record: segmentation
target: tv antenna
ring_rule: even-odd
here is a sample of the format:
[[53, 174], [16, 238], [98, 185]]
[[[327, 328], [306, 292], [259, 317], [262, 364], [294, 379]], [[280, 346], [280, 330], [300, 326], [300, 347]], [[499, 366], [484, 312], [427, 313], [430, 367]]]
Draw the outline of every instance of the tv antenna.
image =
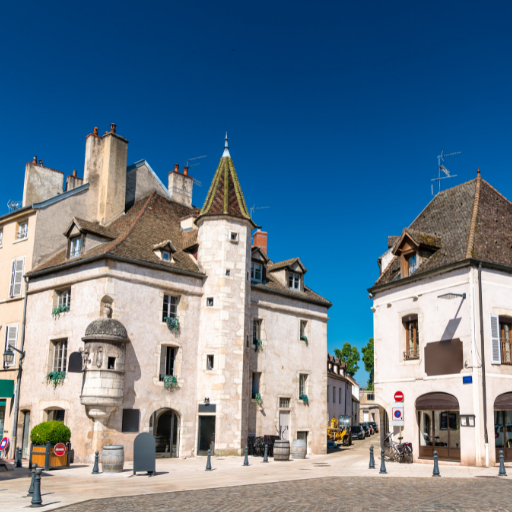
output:
[[254, 211], [256, 210], [263, 209], [269, 209], [270, 207], [271, 206], [258, 207], [254, 204], [250, 209], [250, 213], [251, 219], [252, 219], [254, 215]]
[[[440, 188], [441, 186], [441, 180], [455, 177], [458, 175], [451, 175], [449, 171], [443, 164], [445, 157], [461, 154], [463, 152], [456, 152], [448, 154], [444, 154], [441, 150], [441, 154], [437, 156], [438, 162], [438, 177], [430, 180], [438, 182], [438, 194], [441, 190]], [[431, 184], [432, 195], [434, 195], [433, 190], [433, 184]], [[442, 171], [446, 176], [440, 176]]]
[[[208, 155], [204, 155], [202, 156], [196, 157], [187, 159], [187, 163], [186, 165], [188, 168], [193, 167], [200, 165], [200, 162], [196, 163], [192, 165], [189, 165], [189, 161], [195, 160], [198, 159], [204, 158]], [[199, 186], [202, 186], [202, 183], [198, 180], [194, 178], [193, 179], [193, 183]]]
[[7, 204], [9, 211], [9, 212], [13, 212], [17, 210], [22, 208], [22, 203], [21, 201], [9, 200]]

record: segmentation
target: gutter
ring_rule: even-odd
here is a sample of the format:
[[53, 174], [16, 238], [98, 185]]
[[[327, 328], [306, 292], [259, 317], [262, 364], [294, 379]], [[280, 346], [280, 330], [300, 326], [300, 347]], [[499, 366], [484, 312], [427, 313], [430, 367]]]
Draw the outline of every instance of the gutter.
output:
[[272, 294], [276, 294], [296, 299], [302, 301], [320, 305], [328, 309], [332, 307], [332, 303], [328, 302], [324, 302], [319, 300], [296, 295], [278, 290], [267, 288], [261, 285], [251, 284], [251, 288]]

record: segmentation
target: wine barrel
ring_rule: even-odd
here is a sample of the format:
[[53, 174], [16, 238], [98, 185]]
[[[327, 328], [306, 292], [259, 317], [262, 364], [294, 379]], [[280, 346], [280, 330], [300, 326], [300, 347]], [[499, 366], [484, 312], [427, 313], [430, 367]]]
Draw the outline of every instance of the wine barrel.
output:
[[288, 461], [290, 456], [290, 445], [289, 441], [279, 440], [275, 440], [273, 452], [274, 452], [274, 461]]
[[124, 463], [124, 447], [120, 445], [116, 445], [114, 446], [104, 446], [102, 452], [101, 459], [102, 469], [104, 473], [119, 473], [123, 471]]
[[305, 459], [306, 457], [307, 449], [307, 445], [306, 440], [300, 439], [295, 439], [292, 441], [291, 450], [291, 455], [293, 459]]

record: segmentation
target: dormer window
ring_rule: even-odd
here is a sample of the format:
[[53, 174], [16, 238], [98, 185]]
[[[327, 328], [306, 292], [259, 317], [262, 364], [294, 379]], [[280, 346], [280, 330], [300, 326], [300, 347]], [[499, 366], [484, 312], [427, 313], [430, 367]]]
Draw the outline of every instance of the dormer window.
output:
[[82, 244], [81, 243], [81, 236], [77, 236], [70, 239], [70, 242], [69, 257], [72, 258], [80, 256]]
[[289, 272], [288, 279], [289, 288], [293, 290], [301, 291], [300, 290], [300, 282], [301, 278], [300, 274], [292, 272]]
[[407, 262], [408, 274], [409, 276], [413, 274], [416, 271], [417, 267], [417, 255], [414, 253], [407, 257], [406, 256]]
[[263, 265], [258, 263], [253, 262], [251, 266], [251, 280], [253, 281], [262, 282], [263, 278]]
[[153, 246], [153, 250], [155, 255], [162, 261], [169, 263], [174, 263], [172, 255], [176, 252], [176, 248], [170, 240], [167, 240]]
[[168, 251], [162, 251], [162, 260], [165, 261], [171, 261], [171, 253]]

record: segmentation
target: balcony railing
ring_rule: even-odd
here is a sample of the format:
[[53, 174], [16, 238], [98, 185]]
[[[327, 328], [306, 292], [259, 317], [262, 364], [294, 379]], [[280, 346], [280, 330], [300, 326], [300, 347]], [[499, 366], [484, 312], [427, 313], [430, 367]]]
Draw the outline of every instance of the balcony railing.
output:
[[419, 350], [417, 349], [409, 349], [404, 352], [404, 360], [412, 360], [419, 359]]
[[512, 340], [503, 340], [502, 338], [501, 343], [501, 364], [506, 365], [512, 365]]

